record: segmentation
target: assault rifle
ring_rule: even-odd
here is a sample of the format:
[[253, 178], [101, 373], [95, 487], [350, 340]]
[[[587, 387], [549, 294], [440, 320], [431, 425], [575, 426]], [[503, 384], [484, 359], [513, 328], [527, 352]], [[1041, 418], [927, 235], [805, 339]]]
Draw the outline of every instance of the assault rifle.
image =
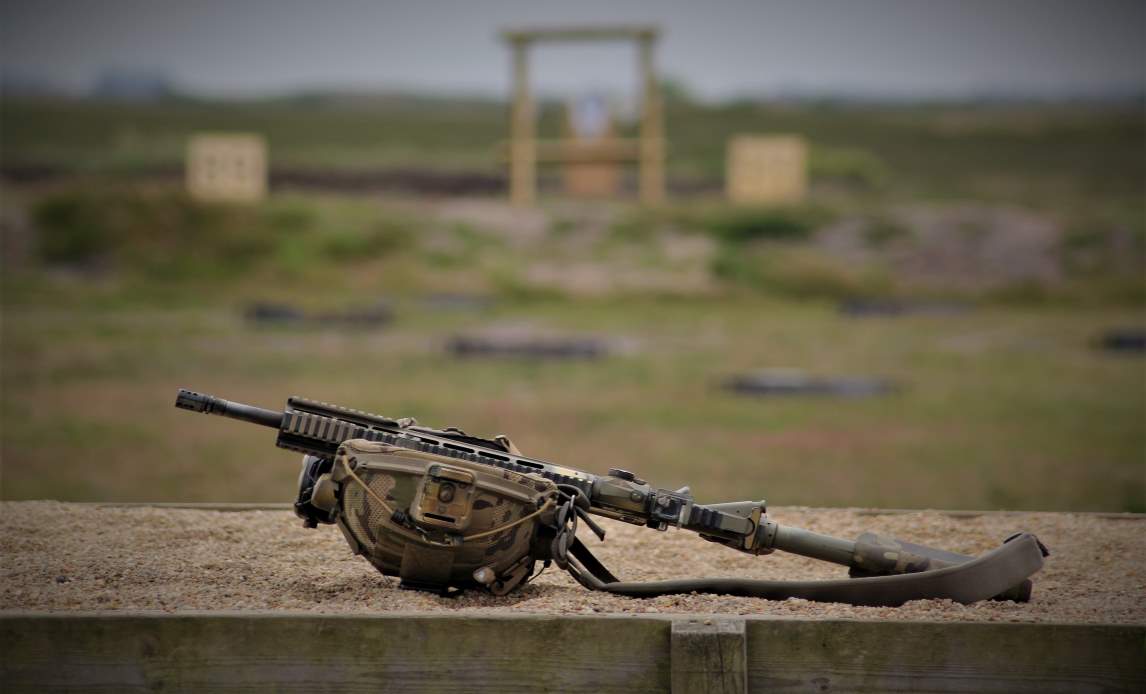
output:
[[[636, 596], [698, 591], [784, 599], [790, 597], [868, 605], [898, 605], [908, 600], [941, 597], [967, 603], [990, 598], [1028, 602], [1032, 586], [1028, 577], [1040, 568], [1047, 549], [1031, 534], [1011, 535], [1002, 546], [976, 558], [866, 532], [851, 541], [781, 524], [768, 517], [764, 500], [705, 504], [695, 502], [688, 487], [673, 490], [654, 487], [629, 470], [611, 469], [603, 476], [521, 455], [507, 438], [484, 439], [453, 428], [437, 429], [299, 397], [289, 398], [284, 411], [268, 410], [182, 389], [175, 404], [179, 408], [237, 419], [277, 430], [276, 446], [306, 454], [295, 509], [309, 527], [336, 521], [345, 492], [330, 479], [336, 460], [345, 458], [345, 471], [334, 473], [336, 481], [363, 483], [344, 444], [355, 440], [373, 443], [378, 450], [408, 452], [407, 457], [441, 462], [417, 471], [426, 481], [415, 500], [376, 497], [391, 515], [392, 528], [435, 550], [467, 540], [440, 513], [418, 516], [419, 504], [427, 505], [426, 489], [452, 503], [455, 489], [476, 485], [472, 470], [547, 479], [565, 502], [566, 515], [543, 536], [558, 539], [553, 550], [533, 551], [531, 558], [570, 564], [569, 570], [585, 587]], [[611, 575], [574, 536], [577, 514], [603, 539], [604, 533], [589, 516], [599, 516], [663, 531], [673, 527], [698, 533], [702, 538], [754, 555], [783, 551], [849, 567], [849, 579], [821, 581], [766, 581], [732, 578], [692, 579], [625, 584]], [[539, 496], [533, 516], [548, 517]], [[564, 533], [568, 517], [573, 517], [573, 532]], [[475, 570], [473, 580], [488, 584]], [[404, 503], [408, 508], [389, 508]]]

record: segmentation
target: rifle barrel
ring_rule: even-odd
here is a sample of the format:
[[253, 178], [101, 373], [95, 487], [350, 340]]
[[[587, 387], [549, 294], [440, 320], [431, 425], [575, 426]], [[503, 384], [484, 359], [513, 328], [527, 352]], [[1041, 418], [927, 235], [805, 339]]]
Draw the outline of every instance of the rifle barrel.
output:
[[175, 406], [179, 408], [209, 414], [213, 414], [256, 424], [276, 429], [281, 427], [284, 413], [235, 402], [185, 389], [179, 389]]

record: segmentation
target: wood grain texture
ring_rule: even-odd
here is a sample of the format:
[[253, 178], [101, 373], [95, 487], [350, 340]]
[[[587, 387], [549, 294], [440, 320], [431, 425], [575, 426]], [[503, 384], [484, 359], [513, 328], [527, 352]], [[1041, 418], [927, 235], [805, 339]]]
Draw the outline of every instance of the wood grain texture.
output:
[[749, 689], [754, 692], [814, 691], [995, 692], [1101, 692], [1146, 691], [1146, 626], [1061, 624], [814, 621], [753, 620], [748, 623], [748, 653]]
[[668, 692], [669, 622], [653, 620], [535, 618], [294, 616], [225, 614], [139, 616], [20, 616], [0, 618], [0, 643], [4, 644], [0, 677], [4, 692], [108, 691], [221, 692], [270, 691], [287, 692], [357, 691], [430, 692]]
[[747, 694], [746, 632], [744, 619], [693, 618], [673, 620], [671, 634], [671, 691], [675, 694], [691, 694], [695, 692], [707, 692], [713, 694]]
[[[118, 613], [8, 613], [0, 613], [0, 690], [5, 692], [112, 691], [304, 691], [499, 692], [505, 691], [604, 692], [735, 691], [729, 663], [738, 658], [734, 643], [747, 644], [744, 657], [747, 691], [986, 691], [1091, 692], [1146, 691], [1146, 625], [1107, 625], [752, 619], [716, 629], [716, 646], [696, 631], [706, 618], [716, 624], [722, 618], [693, 615], [632, 616], [454, 615], [398, 613], [359, 615], [247, 612]], [[740, 640], [735, 624], [744, 624], [746, 640]]]

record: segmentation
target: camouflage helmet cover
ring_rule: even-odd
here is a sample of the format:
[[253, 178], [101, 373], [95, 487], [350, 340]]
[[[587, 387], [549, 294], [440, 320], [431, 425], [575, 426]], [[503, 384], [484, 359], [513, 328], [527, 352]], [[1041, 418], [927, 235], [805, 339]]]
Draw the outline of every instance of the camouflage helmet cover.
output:
[[345, 441], [339, 448], [332, 470], [321, 477], [315, 487], [312, 503], [329, 509], [352, 549], [384, 574], [401, 577], [403, 586], [444, 592], [449, 588], [485, 587], [497, 594], [506, 594], [532, 573], [534, 561], [529, 554], [539, 525], [551, 523], [558, 491], [554, 483], [544, 478], [416, 450], [358, 439]]

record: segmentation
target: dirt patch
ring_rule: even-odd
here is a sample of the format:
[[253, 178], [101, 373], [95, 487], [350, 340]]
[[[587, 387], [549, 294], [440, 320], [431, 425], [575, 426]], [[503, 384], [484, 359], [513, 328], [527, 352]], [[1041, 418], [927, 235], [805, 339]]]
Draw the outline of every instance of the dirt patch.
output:
[[[529, 613], [717, 613], [822, 618], [1045, 622], [1146, 623], [1146, 531], [1146, 517], [1048, 513], [989, 514], [961, 518], [933, 511], [893, 514], [844, 509], [775, 508], [771, 514], [777, 521], [847, 538], [869, 528], [972, 555], [987, 551], [1016, 529], [1035, 532], [1053, 551], [1043, 571], [1036, 575], [1033, 602], [1026, 604], [987, 602], [966, 606], [946, 601], [917, 601], [900, 608], [864, 608], [791, 600], [779, 602], [721, 596], [691, 595], [636, 599], [589, 592], [552, 567], [524, 589], [501, 599], [472, 590], [454, 599], [397, 589], [396, 581], [382, 576], [350, 552], [334, 527], [306, 531], [290, 512], [261, 510], [226, 512], [148, 507], [110, 507], [52, 502], [10, 502], [0, 505], [0, 553], [3, 577], [0, 610], [298, 610], [320, 612], [458, 611], [471, 613], [515, 611]], [[626, 580], [649, 580], [688, 576], [739, 576], [764, 579], [839, 578], [844, 569], [791, 555], [752, 557], [703, 541], [691, 533], [671, 531], [666, 533], [605, 521], [608, 537], [604, 544], [589, 541], [604, 563]]]

